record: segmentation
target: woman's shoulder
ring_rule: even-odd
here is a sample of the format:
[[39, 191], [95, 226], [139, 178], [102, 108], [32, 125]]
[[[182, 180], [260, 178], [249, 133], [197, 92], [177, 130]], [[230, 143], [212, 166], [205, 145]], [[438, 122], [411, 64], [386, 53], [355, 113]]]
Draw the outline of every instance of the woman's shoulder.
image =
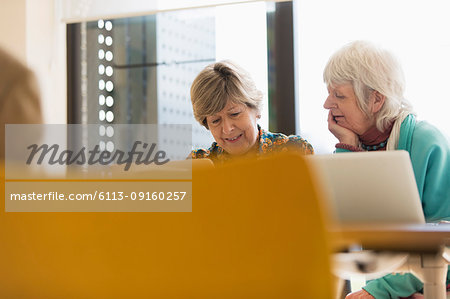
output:
[[437, 127], [430, 123], [426, 121], [421, 120], [416, 122], [415, 133], [418, 134], [430, 134], [440, 136], [438, 137], [443, 136], [443, 134]]
[[314, 152], [313, 146], [305, 139], [298, 135], [291, 135], [287, 137], [289, 139], [287, 143], [289, 145], [299, 147], [303, 150], [305, 154], [313, 154]]
[[268, 131], [262, 130], [261, 139], [262, 147], [263, 149], [271, 147], [279, 148], [280, 147], [285, 148], [292, 147], [295, 149], [299, 149], [306, 154], [312, 154], [314, 151], [312, 145], [305, 139], [298, 135], [290, 135], [288, 136], [284, 134], [280, 133], [273, 133]]
[[192, 150], [188, 157], [188, 159], [196, 159], [209, 158], [213, 158], [219, 154], [220, 154], [222, 149], [218, 146], [216, 142], [213, 142], [213, 143], [210, 148], [206, 149], [207, 148], [199, 148]]
[[419, 142], [427, 144], [439, 144], [443, 146], [450, 146], [449, 141], [449, 136], [447, 136], [440, 130], [435, 126], [426, 121], [418, 121], [414, 130], [413, 137], [413, 141]]
[[448, 136], [447, 136], [440, 130], [435, 126], [425, 121], [417, 121], [413, 132], [410, 138], [411, 146], [409, 150], [412, 158], [416, 160], [419, 157], [428, 159], [432, 156], [434, 157], [438, 156], [441, 157], [446, 156], [450, 160], [450, 141]]
[[192, 150], [188, 157], [188, 158], [193, 159], [209, 158], [210, 152], [208, 149], [200, 148], [199, 148], [197, 149]]

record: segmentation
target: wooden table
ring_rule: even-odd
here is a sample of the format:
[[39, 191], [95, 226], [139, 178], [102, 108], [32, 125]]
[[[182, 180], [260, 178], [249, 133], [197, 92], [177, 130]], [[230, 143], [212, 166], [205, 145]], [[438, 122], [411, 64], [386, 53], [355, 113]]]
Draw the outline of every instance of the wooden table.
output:
[[449, 252], [450, 240], [450, 224], [430, 225], [422, 225], [343, 225], [330, 229], [332, 240], [332, 245], [336, 251], [342, 251], [354, 245], [360, 245], [365, 249], [396, 252], [405, 252], [409, 254], [408, 262], [400, 271], [409, 271], [416, 275], [424, 284], [424, 295], [425, 299], [446, 299], [446, 278], [448, 266], [450, 262]]
[[428, 252], [435, 252], [443, 246], [450, 246], [450, 224], [430, 225], [422, 225], [417, 225], [343, 225], [330, 229], [332, 236], [334, 248], [338, 250], [345, 248], [353, 244], [358, 244], [367, 249], [417, 252], [421, 253]]

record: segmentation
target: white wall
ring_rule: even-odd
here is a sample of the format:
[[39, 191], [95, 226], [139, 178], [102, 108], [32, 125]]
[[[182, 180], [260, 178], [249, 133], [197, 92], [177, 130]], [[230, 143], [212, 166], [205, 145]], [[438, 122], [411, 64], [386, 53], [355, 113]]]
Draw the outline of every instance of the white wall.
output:
[[65, 26], [60, 20], [59, 6], [60, 0], [2, 0], [0, 14], [0, 45], [15, 56], [34, 71], [38, 80], [40, 87], [42, 105], [45, 123], [66, 123], [66, 81]]
[[44, 118], [45, 123], [63, 124], [67, 122], [66, 65], [66, 44], [65, 25], [61, 20], [61, 0], [26, 0], [26, 14], [27, 18], [26, 27], [26, 52], [27, 62], [29, 66], [37, 75], [41, 90], [41, 96]]
[[19, 59], [24, 62], [26, 61], [26, 52], [25, 47], [26, 43], [25, 38], [26, 14], [25, 15], [26, 0], [2, 0], [0, 12], [0, 46], [5, 49]]

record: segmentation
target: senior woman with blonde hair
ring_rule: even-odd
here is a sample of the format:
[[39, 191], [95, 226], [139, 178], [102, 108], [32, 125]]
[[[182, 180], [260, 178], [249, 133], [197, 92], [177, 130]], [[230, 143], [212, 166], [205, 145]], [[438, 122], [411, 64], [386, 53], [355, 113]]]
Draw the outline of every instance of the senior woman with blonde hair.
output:
[[190, 158], [210, 158], [216, 165], [235, 157], [257, 157], [270, 153], [289, 150], [291, 149], [303, 154], [313, 154], [313, 148], [307, 141], [296, 135], [287, 136], [279, 133], [273, 133], [263, 130], [256, 122], [261, 116], [263, 94], [256, 87], [249, 74], [240, 67], [229, 61], [222, 61], [209, 65], [200, 72], [193, 82], [191, 89], [191, 98], [194, 115], [197, 121], [211, 132], [215, 141], [209, 149], [198, 149], [191, 152]]
[[[400, 64], [391, 53], [368, 42], [356, 41], [346, 45], [335, 53], [329, 60], [324, 71], [324, 78], [328, 91], [328, 96], [323, 107], [329, 110], [328, 119], [328, 129], [340, 141], [336, 145], [336, 152], [378, 151], [383, 150], [405, 150], [409, 152], [426, 220], [433, 223], [442, 220], [450, 220], [450, 148], [448, 140], [438, 129], [426, 122], [417, 120], [410, 104], [403, 96], [405, 86], [404, 77]], [[423, 284], [411, 274], [399, 275], [390, 275], [371, 281], [360, 291], [350, 294], [347, 298], [396, 298], [403, 297], [418, 298], [422, 295], [415, 294], [423, 288]], [[447, 272], [447, 285], [450, 280]]]

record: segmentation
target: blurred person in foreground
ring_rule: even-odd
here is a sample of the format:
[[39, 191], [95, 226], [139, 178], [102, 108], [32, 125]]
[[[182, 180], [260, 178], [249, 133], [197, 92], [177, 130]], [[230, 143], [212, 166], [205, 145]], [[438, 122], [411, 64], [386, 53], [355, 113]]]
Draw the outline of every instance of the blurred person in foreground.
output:
[[[437, 222], [443, 220], [450, 220], [450, 148], [448, 140], [438, 129], [426, 122], [417, 120], [410, 104], [404, 97], [405, 82], [403, 72], [399, 63], [391, 53], [366, 41], [355, 41], [346, 45], [331, 56], [324, 70], [324, 78], [328, 91], [328, 96], [323, 107], [329, 110], [328, 119], [328, 129], [340, 141], [336, 145], [336, 153], [348, 152], [395, 150], [406, 150], [410, 155], [425, 217], [428, 222]], [[364, 298], [423, 298], [418, 292], [423, 288], [422, 282], [411, 274], [391, 274], [370, 282], [360, 291], [348, 295], [347, 299]], [[449, 282], [449, 273], [447, 273], [447, 285]]]
[[255, 84], [247, 72], [232, 62], [222, 61], [207, 66], [195, 78], [191, 87], [191, 99], [195, 118], [202, 125], [209, 130], [215, 140], [209, 149], [196, 149], [191, 152], [190, 158], [209, 158], [216, 164], [220, 164], [232, 158], [257, 158], [272, 153], [290, 150], [296, 151], [302, 154], [313, 154], [313, 148], [306, 140], [296, 135], [287, 136], [280, 133], [273, 133], [263, 130], [256, 122], [261, 116], [263, 94], [256, 88]]
[[5, 124], [35, 124], [42, 123], [42, 116], [41, 112], [39, 91], [37, 83], [33, 74], [30, 70], [15, 58], [5, 51], [0, 48], [0, 158], [3, 162], [5, 158]]

